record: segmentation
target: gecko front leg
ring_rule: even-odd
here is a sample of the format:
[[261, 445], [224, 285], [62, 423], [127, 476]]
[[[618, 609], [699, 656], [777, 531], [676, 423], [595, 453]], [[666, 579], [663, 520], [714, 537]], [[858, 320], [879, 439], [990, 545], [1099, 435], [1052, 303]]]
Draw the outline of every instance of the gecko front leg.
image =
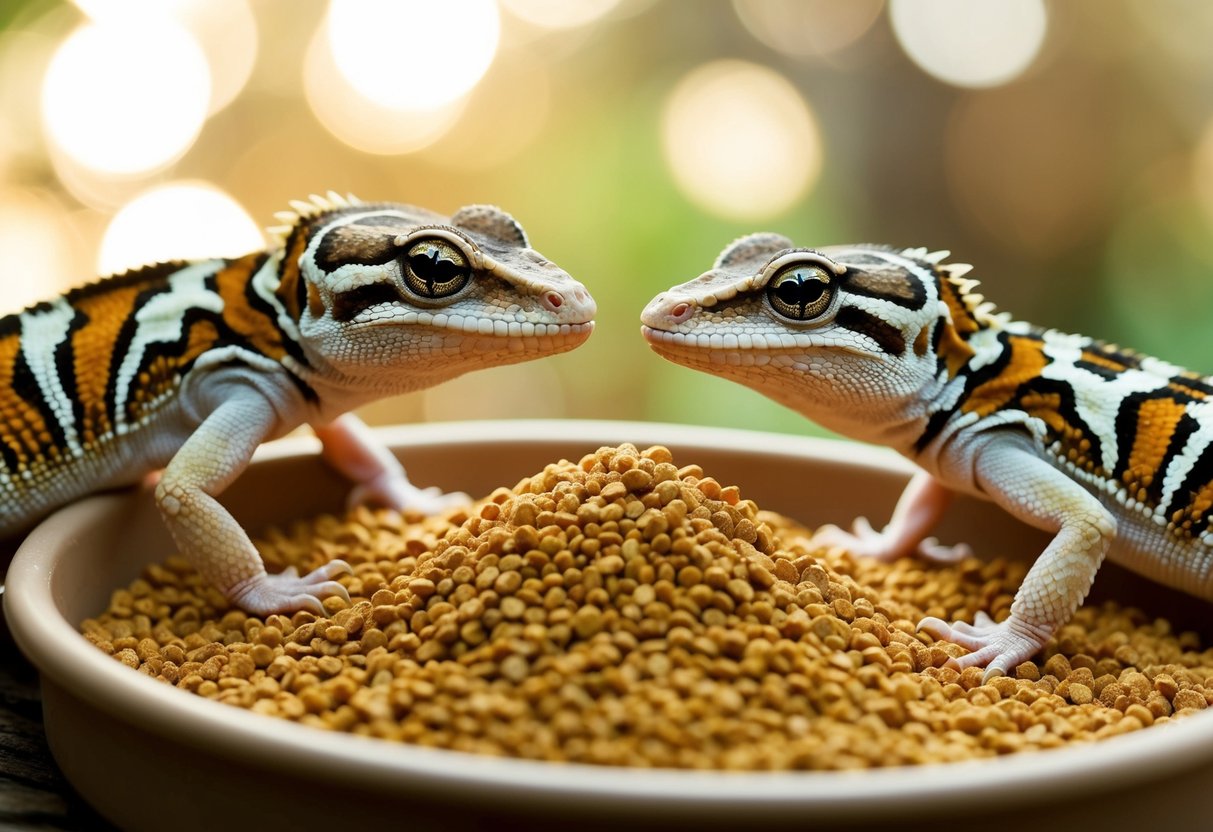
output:
[[231, 395], [209, 414], [170, 460], [155, 490], [155, 498], [163, 518], [179, 550], [206, 579], [236, 605], [257, 615], [304, 610], [323, 616], [322, 597], [337, 596], [349, 598], [344, 586], [331, 579], [351, 569], [344, 561], [334, 560], [301, 578], [293, 569], [277, 575], [268, 575], [260, 557], [244, 529], [215, 498], [243, 471], [260, 442], [272, 433], [278, 418], [271, 404], [259, 393], [244, 386], [233, 386]]
[[811, 542], [816, 545], [841, 547], [856, 555], [889, 561], [916, 553], [928, 559], [940, 562], [954, 562], [973, 554], [967, 545], [944, 546], [934, 538], [927, 537], [952, 501], [953, 493], [929, 473], [920, 470], [906, 486], [896, 506], [890, 521], [881, 532], [875, 531], [865, 517], [859, 517], [854, 521], [852, 533], [831, 525], [823, 526], [816, 531]]
[[437, 487], [418, 488], [410, 482], [404, 468], [391, 451], [378, 440], [364, 422], [352, 413], [345, 413], [326, 425], [312, 428], [322, 443], [322, 456], [331, 466], [356, 483], [348, 498], [349, 507], [367, 503], [384, 506], [400, 511], [411, 509], [427, 514], [436, 514], [471, 502], [471, 497], [461, 492], [444, 493]]
[[1008, 619], [997, 625], [985, 615], [972, 625], [961, 622], [949, 624], [936, 618], [925, 618], [918, 627], [938, 638], [951, 641], [973, 651], [953, 661], [957, 667], [987, 666], [986, 677], [1008, 672], [1037, 653], [1061, 626], [1070, 619], [1089, 591], [1096, 573], [1116, 535], [1116, 519], [1081, 485], [1039, 457], [1025, 437], [1009, 433], [992, 433], [976, 451], [974, 470], [977, 485], [996, 503], [1022, 521], [1056, 535], [1030, 569], [1016, 595]]

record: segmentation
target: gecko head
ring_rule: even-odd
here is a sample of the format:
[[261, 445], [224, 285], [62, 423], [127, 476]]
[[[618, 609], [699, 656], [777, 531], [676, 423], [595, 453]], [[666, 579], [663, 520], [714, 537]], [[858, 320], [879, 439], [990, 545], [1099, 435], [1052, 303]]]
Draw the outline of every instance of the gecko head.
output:
[[[297, 217], [284, 241], [282, 292], [294, 294], [300, 338], [308, 360], [353, 384], [400, 392], [425, 387], [472, 370], [533, 359], [570, 350], [584, 342], [592, 330], [596, 305], [584, 286], [531, 248], [524, 230], [510, 215], [491, 206], [467, 206], [448, 217], [409, 205], [348, 203], [334, 206], [331, 194], [324, 208], [310, 216], [300, 213], [309, 203], [295, 204]], [[285, 279], [292, 267], [297, 268], [297, 285]]]
[[642, 312], [642, 333], [654, 350], [668, 360], [742, 383], [832, 428], [862, 438], [909, 403], [937, 378], [940, 367], [938, 335], [950, 324], [950, 311], [942, 299], [941, 280], [955, 290], [948, 266], [938, 265], [947, 252], [928, 253], [926, 249], [900, 250], [870, 245], [800, 248], [781, 234], [762, 233], [740, 238], [725, 249], [707, 273], [657, 295]]

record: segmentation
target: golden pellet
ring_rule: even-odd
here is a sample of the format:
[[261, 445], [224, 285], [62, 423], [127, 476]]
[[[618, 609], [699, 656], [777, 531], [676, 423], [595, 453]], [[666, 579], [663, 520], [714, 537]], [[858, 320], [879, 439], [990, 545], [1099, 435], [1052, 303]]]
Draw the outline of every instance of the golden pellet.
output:
[[558, 462], [470, 508], [408, 524], [391, 512], [357, 508], [342, 519], [326, 515], [268, 535], [258, 546], [270, 572], [293, 566], [305, 572], [336, 556], [354, 565], [354, 575], [340, 577], [352, 600], [326, 599], [327, 618], [305, 613], [257, 618], [227, 607], [179, 557], [147, 568], [140, 579], [113, 593], [108, 610], [81, 625], [85, 639], [123, 664], [196, 695], [324, 729], [488, 754], [611, 765], [738, 769], [843, 769], [951, 761], [1045, 749], [1107, 737], [1185, 716], [1213, 704], [1213, 656], [1194, 633], [1174, 633], [1169, 623], [1111, 603], [1082, 608], [1035, 659], [987, 682], [980, 668], [957, 672], [946, 664], [964, 650], [917, 633], [915, 622], [926, 615], [970, 620], [979, 609], [1004, 619], [1025, 567], [1002, 559], [936, 565], [911, 558], [885, 564], [809, 547], [807, 529], [759, 507], [694, 465], [676, 466], [668, 448], [601, 448], [576, 463]]

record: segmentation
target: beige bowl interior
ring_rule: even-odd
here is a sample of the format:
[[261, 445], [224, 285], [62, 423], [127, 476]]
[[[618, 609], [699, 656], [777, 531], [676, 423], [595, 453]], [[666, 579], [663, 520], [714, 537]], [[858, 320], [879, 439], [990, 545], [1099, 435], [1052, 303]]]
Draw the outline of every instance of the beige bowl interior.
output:
[[[1021, 828], [1026, 817], [1058, 825], [1108, 819], [1158, 826], [1213, 809], [1213, 713], [1087, 746], [958, 765], [848, 773], [739, 774], [628, 770], [483, 758], [331, 734], [212, 703], [141, 676], [98, 652], [76, 633], [79, 621], [102, 610], [111, 591], [172, 550], [146, 489], [100, 496], [69, 507], [43, 523], [23, 544], [8, 574], [5, 608], [14, 638], [42, 673], [46, 729], [53, 753], [68, 779], [89, 802], [123, 829], [341, 828], [353, 819], [413, 830], [499, 828], [502, 822], [557, 828], [669, 827], [734, 828], [757, 821], [796, 824], [797, 828], [885, 828], [887, 824], [981, 818], [983, 829]], [[498, 485], [511, 485], [560, 457], [574, 460], [608, 443], [666, 444], [679, 464], [697, 463], [724, 484], [740, 484], [744, 496], [810, 524], [845, 523], [859, 513], [884, 523], [912, 467], [893, 455], [856, 445], [769, 434], [639, 423], [518, 421], [445, 424], [389, 429], [380, 433], [404, 460], [414, 482], [482, 495]], [[348, 485], [320, 462], [313, 439], [291, 439], [267, 446], [222, 500], [250, 530], [341, 507]], [[1045, 539], [988, 504], [961, 498], [939, 534], [945, 541], [968, 540], [980, 554], [1033, 558]], [[1206, 605], [1105, 565], [1095, 593], [1130, 601], [1208, 635]]]

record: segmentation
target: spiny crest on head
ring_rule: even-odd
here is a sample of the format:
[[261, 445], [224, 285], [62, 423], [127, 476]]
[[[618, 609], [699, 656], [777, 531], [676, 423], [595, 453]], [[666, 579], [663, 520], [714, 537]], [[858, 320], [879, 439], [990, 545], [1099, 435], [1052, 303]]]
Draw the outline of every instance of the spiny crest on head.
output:
[[266, 228], [273, 246], [284, 247], [291, 232], [300, 221], [309, 219], [331, 211], [361, 205], [361, 200], [351, 194], [342, 195], [330, 189], [324, 196], [313, 194], [306, 200], [290, 200], [291, 210], [276, 212], [274, 216], [282, 224]]
[[900, 253], [904, 256], [925, 261], [933, 265], [938, 265], [952, 253], [947, 250], [939, 250], [932, 252], [925, 247], [918, 247], [916, 248], [908, 248], [902, 249]]
[[919, 257], [933, 264], [940, 278], [955, 290], [964, 307], [974, 319], [983, 322], [991, 321], [999, 317], [996, 308], [992, 302], [986, 301], [983, 295], [976, 291], [981, 282], [965, 276], [974, 268], [969, 264], [961, 263], [941, 263], [951, 252], [942, 251]]

